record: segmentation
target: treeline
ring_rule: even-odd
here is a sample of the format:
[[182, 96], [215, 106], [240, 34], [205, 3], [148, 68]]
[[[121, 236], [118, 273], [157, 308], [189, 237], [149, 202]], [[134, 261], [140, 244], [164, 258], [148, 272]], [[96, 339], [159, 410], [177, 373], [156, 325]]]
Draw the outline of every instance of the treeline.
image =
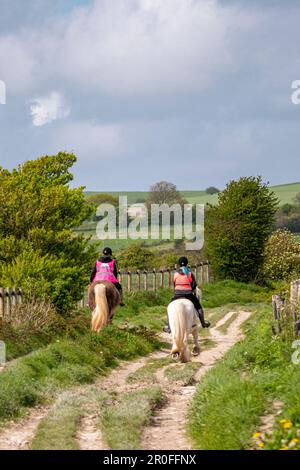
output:
[[278, 210], [276, 216], [276, 228], [286, 228], [293, 233], [300, 233], [300, 193], [298, 193], [294, 199], [294, 204], [288, 203], [281, 206]]

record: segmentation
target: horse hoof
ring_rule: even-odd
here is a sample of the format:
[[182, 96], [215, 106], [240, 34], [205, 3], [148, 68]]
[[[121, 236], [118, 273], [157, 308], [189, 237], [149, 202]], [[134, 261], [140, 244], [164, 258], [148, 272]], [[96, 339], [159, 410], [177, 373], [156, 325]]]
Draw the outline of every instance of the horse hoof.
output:
[[179, 359], [179, 353], [174, 353], [172, 354], [172, 358], [174, 361], [178, 361]]
[[192, 350], [192, 355], [194, 356], [198, 356], [200, 352], [199, 348], [196, 348]]

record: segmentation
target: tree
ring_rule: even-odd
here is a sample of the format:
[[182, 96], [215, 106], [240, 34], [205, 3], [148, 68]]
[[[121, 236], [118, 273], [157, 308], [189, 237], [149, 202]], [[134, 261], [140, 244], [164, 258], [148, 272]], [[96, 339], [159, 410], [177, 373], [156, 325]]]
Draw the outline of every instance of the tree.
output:
[[212, 186], [210, 187], [209, 187], [204, 191], [208, 194], [211, 195], [219, 193], [221, 191], [217, 188]]
[[145, 204], [149, 207], [153, 204], [166, 204], [170, 205], [177, 204], [183, 205], [185, 202], [180, 193], [177, 189], [176, 185], [170, 182], [164, 181], [160, 181], [151, 186], [148, 197]]
[[[160, 181], [151, 186], [148, 197], [145, 203], [148, 210], [149, 224], [151, 221], [151, 214], [152, 212], [151, 207], [153, 203], [160, 206], [164, 205], [168, 205], [170, 208], [174, 205], [178, 205], [182, 208], [186, 201], [182, 197], [175, 184], [165, 181]], [[170, 212], [170, 217], [169, 222], [171, 226], [174, 226], [175, 220], [174, 211]], [[164, 222], [163, 221], [163, 217], [161, 212], [159, 215], [159, 225], [162, 226]], [[183, 213], [181, 214], [182, 222], [184, 216], [183, 211], [180, 211]]]
[[214, 206], [210, 205], [206, 212], [206, 248], [216, 276], [222, 279], [229, 278], [246, 282], [255, 280], [263, 261], [263, 254], [265, 245], [274, 223], [274, 217], [277, 209], [278, 201], [274, 193], [270, 191], [266, 184], [262, 183], [261, 177], [243, 177], [236, 181], [232, 181], [226, 186], [225, 190], [218, 195], [218, 204]]
[[2, 285], [17, 284], [30, 295], [34, 294], [37, 298], [46, 295], [62, 312], [70, 308], [75, 300], [79, 300], [82, 290], [88, 279], [88, 272], [95, 254], [94, 250], [83, 237], [75, 237], [72, 228], [81, 224], [91, 213], [91, 207], [86, 203], [83, 191], [84, 187], [70, 189], [69, 183], [73, 178], [70, 169], [77, 159], [73, 154], [59, 153], [54, 156], [44, 156], [35, 160], [28, 161], [11, 171], [0, 168], [0, 281]]

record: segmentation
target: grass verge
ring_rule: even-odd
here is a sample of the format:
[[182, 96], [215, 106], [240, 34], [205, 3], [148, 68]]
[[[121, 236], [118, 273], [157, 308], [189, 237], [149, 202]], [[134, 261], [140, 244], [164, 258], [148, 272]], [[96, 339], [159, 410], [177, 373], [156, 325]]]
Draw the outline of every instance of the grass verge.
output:
[[271, 325], [272, 313], [270, 307], [259, 305], [256, 311], [245, 326], [246, 338], [243, 342], [237, 344], [226, 354], [225, 358], [206, 374], [197, 388], [189, 417], [188, 429], [196, 448], [217, 450], [238, 449], [246, 449], [252, 446], [252, 435], [259, 427], [261, 416], [272, 410], [272, 404], [275, 399], [283, 401], [287, 407], [287, 415], [300, 423], [300, 368], [291, 363], [291, 345], [283, 342], [281, 338], [273, 335]]

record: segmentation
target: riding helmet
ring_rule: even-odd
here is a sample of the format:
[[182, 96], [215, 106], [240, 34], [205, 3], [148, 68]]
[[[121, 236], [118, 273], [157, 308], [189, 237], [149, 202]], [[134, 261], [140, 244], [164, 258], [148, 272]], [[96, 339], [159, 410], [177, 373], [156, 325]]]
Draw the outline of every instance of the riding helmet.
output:
[[111, 248], [107, 247], [106, 246], [103, 250], [103, 254], [107, 256], [112, 256], [112, 252]]
[[179, 266], [187, 266], [188, 264], [188, 260], [187, 258], [183, 256], [184, 257], [180, 257], [178, 261]]

